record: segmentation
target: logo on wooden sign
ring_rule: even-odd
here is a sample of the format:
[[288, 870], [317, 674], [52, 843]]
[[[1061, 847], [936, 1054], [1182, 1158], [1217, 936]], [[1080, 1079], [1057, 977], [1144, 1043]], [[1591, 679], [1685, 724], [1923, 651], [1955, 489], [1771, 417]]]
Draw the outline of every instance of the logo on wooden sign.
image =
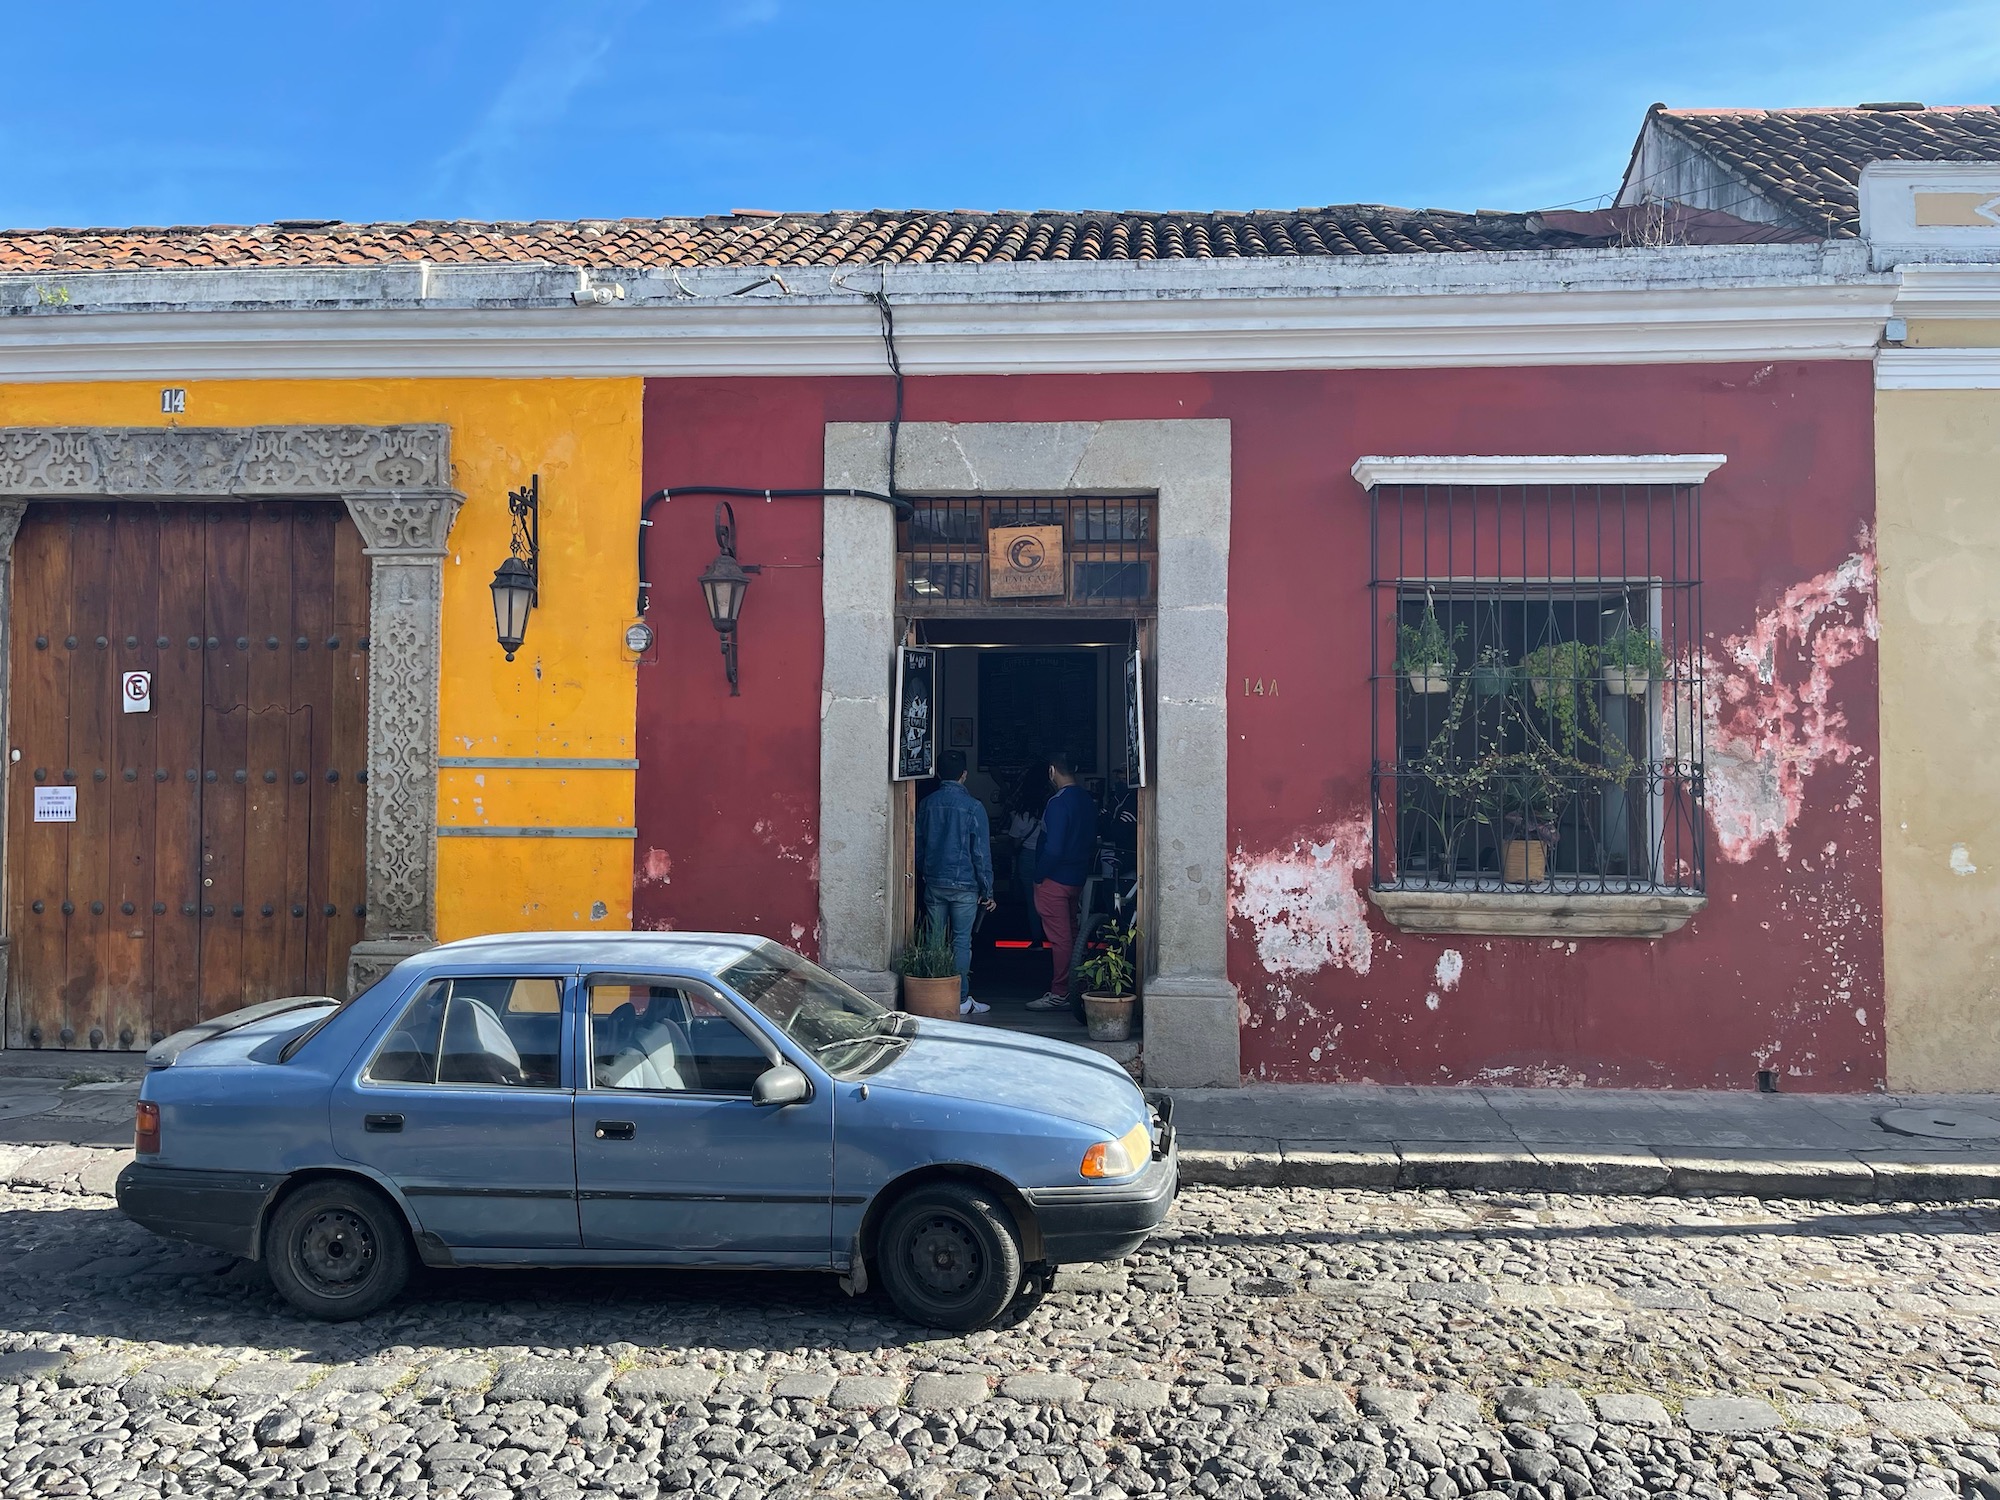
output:
[[989, 529], [989, 594], [993, 597], [1040, 597], [1064, 595], [1063, 531], [1061, 526], [995, 528]]

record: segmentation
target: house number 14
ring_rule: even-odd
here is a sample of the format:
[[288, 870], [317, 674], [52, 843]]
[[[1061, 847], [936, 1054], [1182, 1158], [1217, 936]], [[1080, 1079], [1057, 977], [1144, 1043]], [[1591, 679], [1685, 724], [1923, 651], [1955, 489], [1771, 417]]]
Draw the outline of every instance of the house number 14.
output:
[[1243, 691], [1245, 696], [1276, 696], [1278, 692], [1278, 681], [1274, 678], [1267, 683], [1264, 679], [1253, 679], [1245, 677]]

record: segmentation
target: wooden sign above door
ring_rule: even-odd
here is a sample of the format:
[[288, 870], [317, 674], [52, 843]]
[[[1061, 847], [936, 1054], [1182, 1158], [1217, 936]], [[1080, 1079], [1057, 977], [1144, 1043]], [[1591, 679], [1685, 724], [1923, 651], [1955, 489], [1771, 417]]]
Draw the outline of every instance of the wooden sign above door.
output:
[[989, 593], [991, 597], [1031, 597], [1062, 596], [1066, 593], [1063, 551], [1063, 530], [1061, 526], [1037, 526], [1029, 527], [995, 527], [988, 530], [988, 552]]

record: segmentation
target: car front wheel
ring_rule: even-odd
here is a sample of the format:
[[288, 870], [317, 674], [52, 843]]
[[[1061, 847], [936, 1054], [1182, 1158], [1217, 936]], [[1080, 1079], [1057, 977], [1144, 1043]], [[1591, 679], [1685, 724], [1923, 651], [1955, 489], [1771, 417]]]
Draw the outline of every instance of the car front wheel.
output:
[[310, 1184], [283, 1201], [272, 1219], [265, 1244], [265, 1260], [273, 1285], [290, 1303], [309, 1316], [331, 1321], [361, 1318], [381, 1308], [402, 1290], [410, 1274], [409, 1236], [396, 1208], [375, 1189], [356, 1183], [330, 1181]]
[[911, 1190], [890, 1208], [877, 1241], [877, 1266], [892, 1301], [911, 1321], [951, 1331], [971, 1331], [989, 1326], [1008, 1309], [1022, 1283], [1021, 1247], [1010, 1213], [988, 1193], [965, 1183], [931, 1183]]

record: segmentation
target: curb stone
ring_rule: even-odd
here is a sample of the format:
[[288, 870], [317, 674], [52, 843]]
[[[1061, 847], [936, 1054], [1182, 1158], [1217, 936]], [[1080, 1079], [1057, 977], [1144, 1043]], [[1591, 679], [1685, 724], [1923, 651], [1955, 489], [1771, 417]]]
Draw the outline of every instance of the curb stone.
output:
[[699, 1367], [654, 1367], [628, 1370], [615, 1378], [614, 1387], [621, 1396], [660, 1400], [705, 1400], [717, 1387], [720, 1379], [715, 1371]]
[[1085, 1394], [1084, 1382], [1073, 1376], [1061, 1374], [1022, 1374], [1006, 1377], [1001, 1384], [1001, 1396], [1023, 1403], [1046, 1404], [1065, 1404], [1082, 1400]]
[[1492, 1144], [1416, 1144], [1385, 1150], [1329, 1149], [1323, 1144], [1244, 1138], [1240, 1144], [1182, 1145], [1180, 1176], [1185, 1185], [1225, 1187], [1308, 1187], [1338, 1189], [1528, 1190], [1583, 1195], [1739, 1196], [1844, 1201], [1955, 1201], [2000, 1197], [2000, 1159], [1889, 1160], [1863, 1153], [1739, 1154], [1623, 1146], [1572, 1150]]
[[1692, 1431], [1705, 1434], [1736, 1436], [1775, 1430], [1782, 1426], [1782, 1418], [1774, 1406], [1759, 1399], [1743, 1397], [1692, 1398], [1683, 1404], [1682, 1419]]

